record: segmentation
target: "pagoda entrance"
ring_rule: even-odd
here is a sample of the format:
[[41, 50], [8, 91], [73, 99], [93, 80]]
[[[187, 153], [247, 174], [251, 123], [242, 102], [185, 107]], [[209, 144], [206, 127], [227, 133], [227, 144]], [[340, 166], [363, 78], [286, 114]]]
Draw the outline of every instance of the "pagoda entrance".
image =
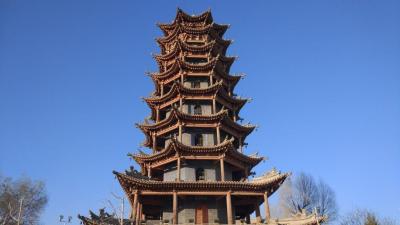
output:
[[195, 224], [204, 224], [208, 223], [208, 208], [206, 204], [201, 204], [197, 206], [195, 210]]

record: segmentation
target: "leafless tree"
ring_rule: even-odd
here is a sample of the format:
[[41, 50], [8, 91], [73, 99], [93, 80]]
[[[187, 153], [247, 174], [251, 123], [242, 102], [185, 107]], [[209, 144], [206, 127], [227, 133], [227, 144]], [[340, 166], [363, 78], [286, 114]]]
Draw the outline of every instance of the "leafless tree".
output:
[[28, 178], [21, 178], [14, 181], [10, 178], [0, 177], [0, 225], [33, 225], [38, 224], [40, 215], [48, 201], [44, 183], [39, 181], [33, 181]]
[[279, 195], [279, 212], [280, 216], [290, 216], [294, 214], [302, 212], [304, 210], [309, 213], [310, 213], [317, 209], [320, 215], [324, 215], [328, 216], [328, 220], [332, 221], [336, 219], [338, 210], [334, 191], [326, 183], [321, 180], [317, 183], [312, 176], [304, 173], [300, 173], [300, 174], [292, 179], [288, 179], [283, 185], [280, 190]]
[[377, 214], [369, 210], [365, 209], [356, 209], [352, 211], [351, 211], [341, 218], [339, 224], [342, 225], [394, 225], [398, 224], [396, 221], [390, 218], [381, 218], [377, 216]]

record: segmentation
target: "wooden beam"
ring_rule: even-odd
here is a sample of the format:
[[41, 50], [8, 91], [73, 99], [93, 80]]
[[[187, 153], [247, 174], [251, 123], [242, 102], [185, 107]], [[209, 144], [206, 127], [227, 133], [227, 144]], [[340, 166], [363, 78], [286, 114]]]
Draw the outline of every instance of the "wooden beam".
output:
[[176, 193], [180, 196], [186, 195], [195, 196], [225, 196], [226, 194], [226, 192], [197, 192], [195, 192], [181, 191]]
[[217, 156], [197, 156], [194, 155], [190, 156], [183, 156], [180, 158], [187, 160], [217, 160], [221, 157]]
[[159, 195], [171, 195], [173, 194], [172, 190], [171, 192], [165, 192], [149, 191], [141, 191], [141, 195], [144, 196]]
[[230, 194], [237, 196], [263, 196], [263, 193], [251, 192], [233, 192]]
[[[200, 196], [204, 195], [209, 196], [225, 196], [227, 192], [218, 191], [214, 192], [210, 191], [197, 191], [193, 190], [195, 191], [176, 191], [177, 195], [179, 196], [183, 195]], [[173, 191], [141, 191], [140, 194], [142, 196], [152, 196], [163, 195], [161, 196], [173, 195]], [[235, 191], [237, 192], [231, 192], [231, 195], [236, 196], [260, 196], [260, 197], [264, 195], [264, 193], [244, 192], [239, 192]]]
[[232, 207], [231, 200], [231, 192], [229, 192], [226, 194], [226, 198], [227, 212], [227, 222], [229, 225], [233, 225]]

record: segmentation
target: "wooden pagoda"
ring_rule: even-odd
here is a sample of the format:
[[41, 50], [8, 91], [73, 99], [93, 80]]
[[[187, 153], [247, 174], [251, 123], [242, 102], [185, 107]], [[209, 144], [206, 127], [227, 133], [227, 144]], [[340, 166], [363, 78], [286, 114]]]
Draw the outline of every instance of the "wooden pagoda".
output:
[[[238, 98], [234, 93], [234, 88], [242, 76], [230, 74], [230, 68], [236, 57], [225, 56], [231, 41], [222, 38], [229, 26], [214, 23], [210, 10], [198, 16], [191, 16], [178, 9], [176, 17], [171, 24], [157, 24], [165, 36], [157, 39], [160, 49], [160, 54], [154, 56], [159, 68], [158, 72], [148, 74], [154, 82], [155, 89], [151, 96], [143, 99], [151, 109], [150, 120], [136, 126], [145, 134], [144, 146], [152, 150], [150, 154], [140, 153], [129, 155], [140, 165], [141, 171], [130, 170], [123, 173], [113, 171], [129, 199], [132, 208], [130, 221], [137, 225], [144, 223], [149, 224], [205, 224], [209, 223], [222, 224], [234, 224], [240, 221], [251, 224], [250, 215], [255, 212], [254, 223], [280, 223], [275, 220], [271, 220], [268, 199], [280, 186], [290, 174], [272, 170], [260, 177], [249, 179], [252, 169], [264, 159], [256, 155], [247, 155], [242, 152], [246, 137], [256, 128], [252, 125], [239, 123], [239, 112], [248, 99]], [[301, 224], [315, 224], [324, 219], [314, 216], [287, 220]], [[85, 224], [96, 224], [92, 219], [80, 217]], [[261, 219], [260, 204], [264, 204], [265, 219]]]

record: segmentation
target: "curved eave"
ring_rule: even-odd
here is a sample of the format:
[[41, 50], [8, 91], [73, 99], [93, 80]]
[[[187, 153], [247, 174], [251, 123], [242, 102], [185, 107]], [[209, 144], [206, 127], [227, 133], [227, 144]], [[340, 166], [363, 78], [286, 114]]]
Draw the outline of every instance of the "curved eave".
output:
[[255, 128], [255, 126], [244, 126], [237, 123], [232, 120], [229, 116], [227, 110], [222, 110], [218, 113], [207, 115], [197, 115], [189, 114], [182, 112], [177, 109], [173, 108], [169, 116], [163, 120], [157, 123], [149, 124], [136, 124], [137, 127], [143, 131], [146, 135], [147, 140], [146, 143], [152, 142], [149, 138], [151, 137], [151, 133], [155, 132], [156, 133], [165, 129], [169, 129], [174, 127], [178, 128], [179, 122], [188, 123], [195, 124], [193, 125], [207, 124], [210, 126], [217, 126], [215, 124], [221, 123], [226, 132], [233, 131], [233, 133], [238, 135], [244, 137], [248, 136]]
[[219, 95], [220, 93], [219, 97], [223, 98], [226, 101], [231, 104], [235, 106], [236, 110], [239, 111], [244, 105], [248, 100], [249, 99], [243, 99], [235, 98], [231, 96], [229, 96], [227, 92], [222, 89], [220, 89], [218, 93]]
[[223, 82], [219, 82], [206, 88], [191, 88], [185, 87], [180, 83], [174, 83], [169, 92], [162, 96], [157, 96], [146, 98], [143, 99], [151, 106], [154, 106], [161, 103], [165, 102], [171, 99], [177, 95], [179, 93], [190, 95], [213, 94], [215, 94], [221, 87]]
[[216, 45], [216, 41], [212, 41], [202, 46], [195, 46], [189, 45], [180, 39], [178, 39], [176, 43], [174, 45], [174, 49], [170, 52], [166, 54], [159, 54], [153, 55], [153, 56], [157, 62], [169, 61], [170, 60], [175, 59], [178, 54], [180, 49], [181, 50], [182, 50], [194, 53], [207, 53], [211, 51]]
[[188, 146], [183, 144], [177, 140], [173, 138], [166, 148], [163, 150], [157, 153], [150, 155], [139, 154], [133, 155], [129, 155], [138, 163], [149, 162], [153, 162], [171, 155], [174, 155], [176, 152], [185, 153], [206, 154], [209, 153], [218, 153], [225, 152], [231, 147], [232, 143], [232, 141], [227, 140], [220, 144], [215, 146]]
[[140, 178], [135, 176], [131, 176], [113, 171], [120, 183], [124, 188], [124, 190], [129, 190], [130, 187], [135, 188], [142, 190], [182, 191], [188, 191], [193, 192], [204, 191], [204, 190], [212, 192], [229, 191], [249, 191], [262, 193], [267, 191], [270, 195], [275, 192], [284, 181], [290, 174], [286, 173], [281, 173], [265, 178], [261, 181], [256, 182], [250, 181], [204, 181], [200, 182], [192, 181], [160, 181]]
[[167, 157], [172, 157], [178, 153], [182, 155], [195, 155], [197, 156], [213, 154], [221, 155], [225, 153], [230, 156], [243, 161], [251, 166], [255, 166], [265, 158], [261, 157], [257, 157], [249, 156], [237, 151], [233, 146], [233, 139], [228, 140], [224, 140], [221, 144], [213, 146], [189, 146], [182, 143], [175, 139], [171, 139], [171, 141], [165, 149], [157, 153], [150, 155], [142, 154], [128, 155], [133, 158], [138, 164], [147, 163], [152, 163], [166, 158]]
[[156, 40], [159, 44], [163, 44], [168, 43], [175, 39], [179, 34], [183, 33], [197, 35], [201, 35], [214, 33], [216, 35], [221, 38], [228, 28], [230, 26], [226, 25], [222, 25], [213, 23], [208, 25], [199, 27], [193, 27], [187, 26], [183, 24], [179, 24], [175, 25], [175, 27], [173, 31], [166, 36], [157, 38]]
[[[231, 64], [235, 61], [235, 57], [218, 56], [213, 58], [209, 62], [205, 63], [197, 64], [191, 64], [186, 62], [180, 58], [176, 58], [173, 64], [168, 70], [161, 72], [153, 73], [149, 73], [152, 79], [160, 82], [168, 79], [174, 76], [176, 76], [181, 69], [186, 71], [195, 72], [210, 72], [214, 71], [217, 66], [219, 68], [226, 64], [227, 66], [226, 70], [219, 71], [219, 74], [226, 74], [229, 72]], [[229, 79], [233, 79], [239, 81], [237, 80], [241, 78], [236, 78], [232, 76], [227, 75], [223, 76], [224, 78]], [[159, 66], [161, 65], [159, 62]]]
[[178, 73], [180, 69], [178, 61], [178, 59], [169, 69], [163, 72], [155, 73], [150, 73], [151, 78], [154, 80], [162, 80]]
[[[151, 137], [151, 133], [156, 132], [156, 133], [165, 129], [169, 129], [174, 127], [176, 128], [169, 131], [169, 132], [173, 130], [178, 129], [178, 125], [179, 121], [186, 122], [191, 122], [195, 124], [198, 123], [198, 124], [205, 123], [210, 124], [217, 123], [227, 117], [228, 115], [227, 111], [222, 111], [218, 113], [209, 115], [195, 115], [187, 114], [182, 112], [177, 109], [173, 108], [169, 116], [165, 119], [157, 123], [151, 124], [136, 124], [137, 127], [144, 133], [146, 137], [145, 141], [143, 145], [147, 147], [151, 146], [153, 142]], [[247, 131], [242, 131], [238, 129], [240, 127], [235, 127], [239, 132], [243, 132], [247, 136]]]
[[243, 134], [244, 137], [248, 136], [256, 127], [257, 126], [249, 125], [244, 126], [237, 123], [232, 120], [228, 117], [225, 117], [223, 121], [223, 125], [224, 125]]

